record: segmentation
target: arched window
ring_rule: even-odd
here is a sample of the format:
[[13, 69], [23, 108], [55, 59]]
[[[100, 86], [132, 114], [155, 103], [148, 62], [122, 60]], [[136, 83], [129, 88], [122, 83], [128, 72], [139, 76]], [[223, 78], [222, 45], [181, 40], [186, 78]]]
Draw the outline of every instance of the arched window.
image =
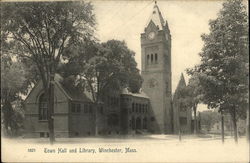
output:
[[158, 56], [156, 52], [155, 54], [155, 63], [159, 62], [158, 61]]
[[131, 121], [132, 130], [135, 130], [136, 126], [135, 122], [135, 118], [133, 117], [132, 116]]
[[153, 63], [153, 54], [151, 54], [151, 63]]
[[136, 129], [141, 129], [141, 119], [142, 118], [138, 117], [136, 119]]
[[151, 56], [147, 55], [147, 64], [149, 64], [150, 57]]
[[48, 120], [48, 103], [47, 99], [48, 100], [46, 96], [43, 94], [42, 94], [39, 99], [39, 120]]

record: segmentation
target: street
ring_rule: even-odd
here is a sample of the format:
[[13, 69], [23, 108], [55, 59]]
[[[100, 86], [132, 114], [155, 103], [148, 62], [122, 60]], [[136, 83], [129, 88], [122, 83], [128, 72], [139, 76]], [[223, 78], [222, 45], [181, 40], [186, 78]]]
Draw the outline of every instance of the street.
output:
[[[83, 138], [57, 138], [55, 144], [51, 146], [48, 139], [4, 139], [2, 146], [4, 159], [12, 161], [18, 160], [27, 161], [61, 161], [70, 162], [74, 161], [89, 162], [101, 162], [105, 161], [112, 162], [248, 162], [249, 158], [249, 149], [245, 137], [240, 138], [238, 143], [236, 146], [232, 137], [226, 137], [224, 145], [221, 143], [220, 136], [208, 135], [200, 136], [186, 135], [182, 136], [182, 140], [180, 143], [177, 135], [143, 135], [141, 136], [129, 136], [123, 137], [119, 136], [106, 138], [101, 137]], [[28, 148], [33, 148], [34, 152], [27, 152]]]

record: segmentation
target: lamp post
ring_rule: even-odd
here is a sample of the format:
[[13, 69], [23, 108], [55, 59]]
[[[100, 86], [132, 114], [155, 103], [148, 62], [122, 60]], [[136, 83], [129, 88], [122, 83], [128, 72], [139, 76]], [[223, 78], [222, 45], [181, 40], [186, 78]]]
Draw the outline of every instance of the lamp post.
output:
[[181, 134], [181, 129], [180, 116], [180, 105], [179, 103], [178, 111], [178, 115], [179, 129], [179, 141], [181, 142], [182, 139]]

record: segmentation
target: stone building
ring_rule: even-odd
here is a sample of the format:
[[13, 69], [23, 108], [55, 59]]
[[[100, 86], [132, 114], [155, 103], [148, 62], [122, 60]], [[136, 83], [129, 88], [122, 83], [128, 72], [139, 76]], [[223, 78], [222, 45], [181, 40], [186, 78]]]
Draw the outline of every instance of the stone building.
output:
[[[55, 137], [71, 137], [85, 135], [93, 135], [95, 127], [92, 101], [87, 95], [77, 90], [71, 91], [73, 90], [68, 89], [60, 83], [61, 77], [57, 75], [55, 82], [55, 92], [54, 115], [54, 121]], [[48, 122], [48, 108], [46, 96], [44, 94], [42, 82], [39, 82], [32, 90], [28, 96], [25, 101], [25, 118], [24, 122], [25, 130], [25, 137], [49, 137]]]
[[178, 135], [179, 131], [183, 133], [189, 133], [189, 135], [192, 131], [192, 108], [187, 107], [183, 102], [180, 93], [181, 95], [181, 90], [186, 87], [186, 83], [183, 74], [181, 74], [181, 77], [174, 94], [173, 101], [173, 114], [174, 118], [173, 127], [173, 132]]
[[[171, 91], [172, 87], [171, 54], [171, 36], [168, 24], [163, 18], [158, 6], [155, 4], [151, 15], [145, 27], [144, 31], [141, 35], [141, 74], [144, 81], [142, 87], [142, 92], [136, 94], [130, 92], [126, 89], [119, 91], [107, 90], [106, 95], [102, 98], [103, 103], [98, 108], [98, 112], [95, 112], [93, 101], [88, 92], [79, 92], [79, 90], [70, 89], [60, 83], [60, 76], [55, 83], [55, 96], [54, 123], [55, 137], [61, 137], [90, 136], [96, 132], [101, 135], [120, 134], [141, 134], [145, 133], [166, 134], [177, 133], [179, 126], [184, 133], [191, 133], [191, 120], [192, 115], [189, 109], [183, 108], [178, 100], [178, 91], [180, 86], [186, 86], [183, 74], [182, 76], [173, 99]], [[47, 105], [41, 82], [39, 82], [33, 89], [25, 101], [25, 131], [27, 137], [48, 137]]]
[[171, 91], [172, 87], [171, 78], [172, 74], [171, 67], [171, 36], [167, 21], [164, 21], [158, 6], [155, 4], [151, 15], [141, 36], [141, 59], [142, 65], [141, 70], [141, 74], [144, 80], [142, 88], [145, 93], [149, 96], [150, 100], [151, 107], [153, 111], [153, 115], [155, 120], [153, 126], [154, 124], [154, 133], [172, 133], [172, 124], [171, 120], [172, 116], [172, 109], [171, 104], [172, 98]]
[[[150, 124], [148, 120], [149, 107], [149, 98], [143, 93], [134, 94], [125, 89], [121, 92], [117, 91], [109, 93], [105, 97], [102, 104], [98, 105], [98, 112], [96, 113], [93, 101], [90, 95], [86, 92], [82, 92], [76, 89], [69, 88], [62, 83], [62, 78], [56, 74], [55, 85], [54, 119], [54, 127], [55, 137], [74, 137], [91, 136], [95, 135], [96, 130], [98, 131], [98, 135], [133, 134], [140, 132], [146, 132]], [[48, 109], [47, 100], [42, 87], [42, 82], [39, 82], [32, 90], [25, 101], [25, 118], [24, 122], [25, 130], [25, 137], [49, 137], [48, 122]], [[97, 114], [97, 121], [95, 121], [95, 114]]]

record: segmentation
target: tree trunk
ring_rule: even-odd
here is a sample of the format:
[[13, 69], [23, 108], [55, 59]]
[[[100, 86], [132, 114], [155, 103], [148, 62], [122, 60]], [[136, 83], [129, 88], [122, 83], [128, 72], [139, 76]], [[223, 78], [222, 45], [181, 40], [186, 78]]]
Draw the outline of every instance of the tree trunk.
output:
[[179, 141], [183, 140], [182, 139], [181, 134], [181, 130], [179, 126]]
[[95, 106], [95, 136], [98, 136], [98, 104], [95, 104], [94, 108]]
[[193, 106], [194, 116], [194, 134], [197, 134], [197, 115], [196, 117], [197, 106]]
[[249, 107], [247, 107], [247, 113], [246, 126], [246, 137], [249, 144], [250, 142], [250, 125], [249, 120], [250, 114]]
[[222, 111], [221, 114], [221, 133], [222, 139], [222, 143], [224, 143], [224, 116]]
[[48, 108], [49, 112], [48, 116], [49, 115], [48, 119], [49, 135], [50, 144], [53, 144], [55, 140], [54, 131], [54, 74], [51, 74], [49, 82], [49, 86], [48, 90], [49, 96], [47, 97], [49, 97], [48, 101], [50, 102], [48, 102], [49, 106], [48, 104], [49, 107]]
[[10, 126], [11, 128], [10, 122], [12, 121], [11, 117], [13, 113], [13, 109], [10, 101], [6, 98], [4, 101], [3, 107], [2, 108], [4, 119], [4, 124], [7, 134], [9, 133], [8, 129], [9, 129]]
[[237, 128], [236, 112], [236, 111], [235, 107], [233, 108], [232, 109], [231, 114], [233, 123], [234, 135], [234, 139], [235, 143], [238, 143]]

